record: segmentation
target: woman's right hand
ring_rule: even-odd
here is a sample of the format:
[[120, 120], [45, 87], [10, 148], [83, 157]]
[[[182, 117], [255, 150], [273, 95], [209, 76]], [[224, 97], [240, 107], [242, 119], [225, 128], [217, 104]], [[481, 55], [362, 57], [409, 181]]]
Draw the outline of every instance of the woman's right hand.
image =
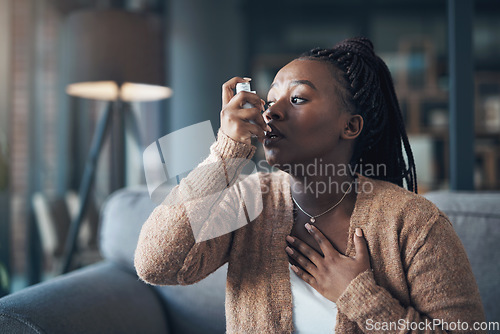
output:
[[[228, 136], [234, 140], [242, 143], [251, 144], [251, 140], [252, 136], [256, 136], [261, 143], [265, 137], [264, 131], [272, 131], [267, 125], [261, 113], [264, 109], [265, 102], [255, 94], [250, 92], [241, 92], [235, 95], [234, 91], [237, 83], [249, 82], [251, 79], [235, 77], [224, 83], [222, 87], [222, 109], [220, 114], [221, 124], [221, 130]], [[255, 107], [246, 109], [242, 107], [247, 102], [251, 104]]]

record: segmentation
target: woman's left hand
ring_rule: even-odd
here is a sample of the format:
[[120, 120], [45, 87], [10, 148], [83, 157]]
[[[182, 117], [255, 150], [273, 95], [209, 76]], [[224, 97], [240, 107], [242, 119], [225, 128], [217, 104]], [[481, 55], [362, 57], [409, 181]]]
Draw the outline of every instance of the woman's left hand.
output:
[[294, 249], [287, 247], [288, 254], [298, 262], [306, 271], [293, 265], [292, 267], [299, 277], [309, 284], [326, 298], [334, 302], [338, 299], [345, 290], [349, 284], [356, 276], [370, 268], [370, 263], [367, 245], [361, 229], [357, 227], [353, 238], [356, 254], [355, 258], [350, 258], [339, 253], [321, 231], [314, 226], [306, 224], [307, 231], [316, 239], [324, 255], [320, 255], [318, 252], [296, 237], [287, 236], [287, 240]]

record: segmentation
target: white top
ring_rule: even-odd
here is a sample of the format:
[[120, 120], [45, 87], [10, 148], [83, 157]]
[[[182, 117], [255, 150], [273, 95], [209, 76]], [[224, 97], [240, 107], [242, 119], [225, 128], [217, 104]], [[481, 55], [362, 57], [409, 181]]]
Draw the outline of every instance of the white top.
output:
[[293, 306], [293, 324], [295, 329], [294, 333], [301, 334], [312, 334], [335, 333], [337, 310], [336, 304], [323, 296], [307, 283], [300, 278], [296, 274], [291, 268], [291, 264], [289, 264], [291, 286]]

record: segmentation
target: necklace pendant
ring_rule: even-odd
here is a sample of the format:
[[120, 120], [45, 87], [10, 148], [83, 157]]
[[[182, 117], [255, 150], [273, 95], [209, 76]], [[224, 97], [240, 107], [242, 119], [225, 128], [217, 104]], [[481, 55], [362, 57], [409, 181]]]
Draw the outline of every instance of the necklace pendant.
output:
[[316, 221], [314, 217], [311, 217], [310, 220], [311, 223], [315, 223], [315, 221]]

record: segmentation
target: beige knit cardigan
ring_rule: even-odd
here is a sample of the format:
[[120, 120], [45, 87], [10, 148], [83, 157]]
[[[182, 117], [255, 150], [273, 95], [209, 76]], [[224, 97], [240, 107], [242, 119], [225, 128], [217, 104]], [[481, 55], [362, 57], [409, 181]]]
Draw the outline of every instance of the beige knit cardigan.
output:
[[[293, 333], [291, 284], [285, 237], [291, 232], [293, 221], [293, 207], [288, 173], [280, 172], [255, 174], [247, 178], [244, 189], [234, 182], [242, 167], [241, 159], [251, 159], [256, 147], [234, 141], [219, 130], [217, 142], [212, 145], [209, 157], [186, 177], [171, 193], [165, 202], [156, 208], [142, 228], [135, 255], [135, 267], [140, 278], [150, 284], [161, 285], [192, 284], [203, 279], [229, 261], [226, 289], [226, 311], [227, 333]], [[346, 256], [354, 256], [353, 233], [356, 227], [362, 228], [369, 248], [372, 271], [366, 271], [355, 278], [337, 301], [336, 333], [387, 333], [387, 330], [375, 331], [375, 326], [379, 327], [410, 322], [431, 322], [435, 319], [448, 322], [467, 322], [471, 329], [474, 322], [484, 321], [484, 315], [477, 286], [463, 247], [447, 217], [426, 199], [390, 183], [359, 176], [359, 191], [350, 224]], [[262, 212], [257, 218], [237, 230], [212, 239], [196, 243], [191, 228], [187, 212], [193, 212], [196, 206], [205, 207], [203, 201], [210, 195], [229, 186], [235, 188], [247, 204], [251, 196], [262, 196]], [[229, 204], [221, 202], [210, 204], [211, 221], [220, 221], [222, 225], [235, 215]], [[432, 332], [426, 328], [421, 333]], [[439, 330], [432, 333], [446, 332]]]

